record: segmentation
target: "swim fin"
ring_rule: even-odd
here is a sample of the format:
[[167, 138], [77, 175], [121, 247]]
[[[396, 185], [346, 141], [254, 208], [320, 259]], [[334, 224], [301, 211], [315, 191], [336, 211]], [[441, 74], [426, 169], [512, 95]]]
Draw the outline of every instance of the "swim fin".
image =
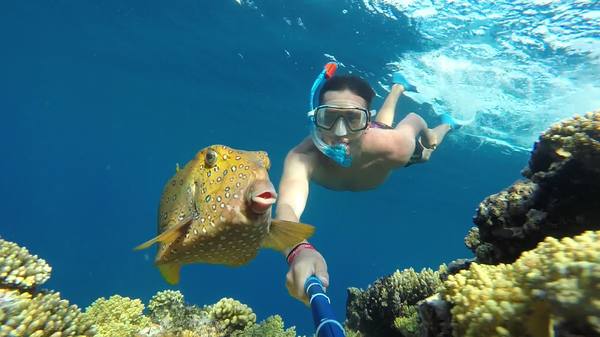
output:
[[408, 81], [399, 71], [393, 73], [392, 78], [393, 83], [402, 85], [407, 92], [413, 92], [418, 93], [416, 86], [415, 86], [408, 82]]
[[440, 115], [441, 123], [444, 124], [448, 124], [452, 130], [456, 130], [462, 127], [462, 124], [458, 123], [451, 115], [447, 113], [442, 113], [444, 114]]

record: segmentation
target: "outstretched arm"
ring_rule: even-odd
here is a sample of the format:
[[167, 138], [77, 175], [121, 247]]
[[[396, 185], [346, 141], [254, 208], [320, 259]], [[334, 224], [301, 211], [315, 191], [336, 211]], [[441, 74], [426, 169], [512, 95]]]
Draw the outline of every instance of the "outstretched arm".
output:
[[293, 149], [288, 154], [285, 159], [282, 177], [280, 181], [276, 211], [276, 219], [298, 222], [302, 214], [305, 207], [309, 191], [309, 169], [310, 163], [307, 155], [300, 153]]
[[[276, 218], [281, 220], [298, 221], [303, 213], [308, 198], [310, 177], [314, 163], [310, 155], [299, 152], [296, 148], [288, 153], [284, 165], [283, 174], [280, 183]], [[299, 244], [308, 242], [304, 241], [292, 247], [288, 247], [284, 253], [288, 256], [289, 269], [286, 275], [286, 286], [290, 295], [300, 300], [305, 303], [308, 303], [303, 287], [306, 279], [312, 275], [316, 275], [327, 288], [329, 284], [329, 277], [327, 271], [327, 265], [322, 255], [309, 244], [301, 245]]]

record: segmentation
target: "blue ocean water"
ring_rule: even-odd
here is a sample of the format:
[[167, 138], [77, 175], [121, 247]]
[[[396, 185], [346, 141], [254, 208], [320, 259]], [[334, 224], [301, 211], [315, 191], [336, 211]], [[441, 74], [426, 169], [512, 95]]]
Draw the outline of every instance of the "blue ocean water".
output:
[[397, 120], [412, 110], [422, 114], [433, 126], [437, 123], [436, 115], [446, 111], [471, 124], [451, 134], [429, 163], [399, 170], [379, 189], [362, 193], [336, 192], [313, 185], [303, 221], [318, 226], [312, 241], [327, 259], [331, 280], [329, 292], [339, 318], [344, 317], [347, 286], [366, 287], [378, 277], [403, 268], [434, 267], [471, 254], [462, 244], [479, 201], [518, 180], [536, 136], [555, 120], [600, 107], [599, 61], [600, 5], [590, 1], [508, 1], [485, 5], [475, 1], [259, 1], [227, 0], [207, 2], [184, 0], [172, 3], [143, 1], [55, 1], [3, 2], [0, 6], [1, 67], [0, 86], [0, 185], [1, 237], [27, 247], [53, 265], [52, 277], [46, 286], [60, 291], [64, 298], [84, 307], [98, 297], [116, 294], [148, 300], [156, 291], [171, 288], [181, 290], [190, 304], [211, 304], [223, 297], [233, 297], [252, 307], [260, 320], [277, 313], [302, 334], [311, 334], [310, 310], [288, 296], [284, 284], [287, 267], [280, 253], [265, 250], [249, 265], [239, 268], [205, 265], [184, 266], [180, 286], [168, 287], [152, 264], [153, 251], [133, 252], [131, 248], [155, 235], [157, 206], [164, 183], [174, 174], [175, 164], [188, 162], [201, 147], [219, 143], [242, 149], [268, 151], [272, 161], [271, 178], [277, 186], [286, 152], [305, 136], [309, 87], [324, 63], [334, 58], [343, 65], [339, 72], [351, 72], [366, 77], [379, 94], [375, 107], [380, 105], [390, 83], [390, 73], [399, 69], [418, 86], [421, 93], [402, 100], [397, 110]]

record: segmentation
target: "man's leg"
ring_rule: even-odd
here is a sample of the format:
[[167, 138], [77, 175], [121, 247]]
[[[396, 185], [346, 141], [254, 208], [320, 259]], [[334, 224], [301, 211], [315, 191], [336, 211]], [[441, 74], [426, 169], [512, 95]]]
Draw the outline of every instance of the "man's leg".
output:
[[375, 119], [376, 121], [387, 125], [392, 126], [394, 119], [396, 106], [399, 98], [404, 91], [404, 87], [402, 85], [394, 84], [391, 89], [382, 106], [378, 112]]
[[450, 125], [446, 124], [441, 124], [436, 127], [432, 129], [428, 129], [429, 132], [433, 133], [433, 139], [436, 139], [437, 141], [435, 145], [436, 147], [439, 146], [450, 129]]

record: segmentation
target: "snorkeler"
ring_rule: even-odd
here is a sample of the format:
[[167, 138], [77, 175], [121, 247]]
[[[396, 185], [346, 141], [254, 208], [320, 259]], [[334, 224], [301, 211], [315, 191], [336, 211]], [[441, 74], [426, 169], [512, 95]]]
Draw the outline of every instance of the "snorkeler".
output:
[[[375, 92], [364, 79], [354, 76], [332, 76], [336, 68], [336, 63], [329, 63], [316, 80], [311, 93], [311, 110], [308, 114], [310, 122], [310, 135], [287, 153], [279, 188], [276, 219], [298, 222], [305, 208], [309, 191], [309, 182], [312, 181], [332, 190], [355, 191], [374, 189], [384, 182], [394, 169], [428, 161], [432, 153], [442, 141], [449, 130], [458, 126], [449, 114], [442, 115], [442, 124], [430, 130], [422, 117], [411, 112], [394, 127], [392, 125], [398, 100], [405, 90], [417, 91], [399, 72], [393, 75], [393, 85], [379, 112], [374, 119], [370, 108]], [[325, 259], [309, 242], [303, 241], [286, 250], [289, 268], [286, 278], [286, 285], [290, 295], [304, 302], [308, 301], [303, 289], [305, 279], [315, 274], [327, 288], [329, 281]]]

